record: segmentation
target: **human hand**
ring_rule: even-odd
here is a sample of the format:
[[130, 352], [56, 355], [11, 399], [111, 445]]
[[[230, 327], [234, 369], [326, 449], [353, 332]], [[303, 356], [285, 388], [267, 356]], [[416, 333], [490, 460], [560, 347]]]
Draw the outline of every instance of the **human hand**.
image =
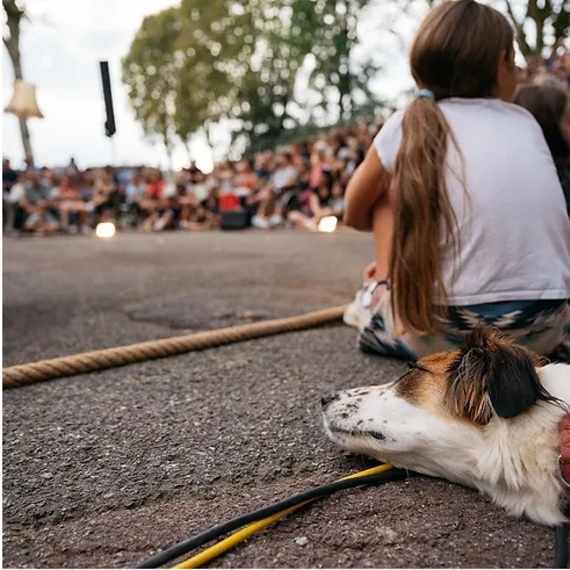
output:
[[373, 261], [366, 266], [363, 273], [363, 280], [366, 284], [366, 282], [370, 282], [374, 280], [376, 275], [376, 263], [377, 262]]

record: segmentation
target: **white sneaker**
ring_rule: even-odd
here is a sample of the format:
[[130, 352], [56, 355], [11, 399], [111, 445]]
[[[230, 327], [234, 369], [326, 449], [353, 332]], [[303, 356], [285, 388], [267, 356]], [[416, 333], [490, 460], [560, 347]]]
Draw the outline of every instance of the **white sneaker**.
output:
[[257, 228], [260, 229], [268, 229], [269, 227], [269, 222], [266, 220], [258, 216], [253, 216], [251, 222], [252, 226]]
[[363, 285], [361, 289], [357, 292], [353, 301], [347, 308], [343, 315], [343, 322], [347, 325], [362, 331], [370, 322], [372, 317], [372, 311], [371, 307], [372, 299], [372, 295], [378, 283], [374, 282], [367, 285]]
[[276, 226], [280, 226], [284, 224], [284, 220], [282, 216], [278, 215], [273, 215], [270, 219], [270, 225], [274, 227]]
[[163, 220], [159, 220], [155, 222], [153, 226], [153, 231], [155, 232], [159, 232], [164, 230], [166, 224], [165, 223]]

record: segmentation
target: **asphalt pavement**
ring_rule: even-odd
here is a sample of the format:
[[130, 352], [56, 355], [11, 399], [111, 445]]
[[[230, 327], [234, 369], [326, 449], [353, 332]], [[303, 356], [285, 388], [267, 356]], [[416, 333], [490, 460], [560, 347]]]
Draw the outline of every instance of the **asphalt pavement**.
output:
[[[355, 332], [341, 323], [314, 330], [281, 335], [75, 377], [55, 380], [3, 392], [3, 567], [8, 568], [124, 568], [224, 520], [375, 464], [363, 457], [344, 454], [325, 437], [320, 416], [319, 397], [333, 390], [385, 382], [399, 375], [405, 367], [401, 362], [360, 354], [355, 347]], [[65, 236], [3, 239], [3, 366], [299, 313], [350, 302], [372, 250], [370, 236], [354, 233], [312, 234], [288, 231], [125, 234], [105, 242], [93, 236]], [[524, 520], [513, 519], [477, 492], [439, 480], [420, 477], [376, 487], [339, 493], [276, 524], [211, 563], [210, 567], [249, 568], [548, 567], [553, 563], [553, 531]]]

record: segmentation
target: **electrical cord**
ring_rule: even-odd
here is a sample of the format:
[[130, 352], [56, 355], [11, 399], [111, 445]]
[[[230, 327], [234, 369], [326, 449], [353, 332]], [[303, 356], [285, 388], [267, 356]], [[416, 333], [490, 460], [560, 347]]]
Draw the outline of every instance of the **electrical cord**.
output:
[[567, 524], [563, 524], [555, 527], [555, 559], [554, 568], [568, 568], [568, 560], [567, 537]]
[[271, 516], [306, 502], [326, 496], [341, 490], [367, 485], [384, 483], [404, 478], [410, 474], [406, 470], [396, 469], [389, 465], [382, 465], [377, 467], [355, 474], [334, 482], [322, 485], [289, 498], [215, 526], [199, 534], [189, 538], [153, 556], [132, 567], [135, 568], [155, 568], [164, 565], [196, 548], [201, 546], [241, 527]]

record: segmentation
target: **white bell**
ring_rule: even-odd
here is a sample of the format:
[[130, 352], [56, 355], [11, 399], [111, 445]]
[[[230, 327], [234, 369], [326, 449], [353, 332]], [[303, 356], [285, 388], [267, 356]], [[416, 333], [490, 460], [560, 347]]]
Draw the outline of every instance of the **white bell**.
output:
[[11, 113], [22, 119], [26, 119], [32, 117], [43, 118], [44, 116], [41, 112], [38, 106], [35, 95], [36, 88], [35, 85], [27, 83], [22, 80], [16, 80], [14, 83], [14, 92], [11, 100], [3, 112]]

